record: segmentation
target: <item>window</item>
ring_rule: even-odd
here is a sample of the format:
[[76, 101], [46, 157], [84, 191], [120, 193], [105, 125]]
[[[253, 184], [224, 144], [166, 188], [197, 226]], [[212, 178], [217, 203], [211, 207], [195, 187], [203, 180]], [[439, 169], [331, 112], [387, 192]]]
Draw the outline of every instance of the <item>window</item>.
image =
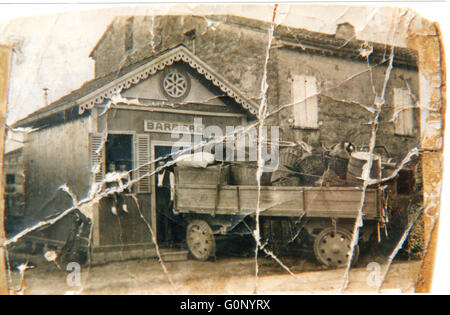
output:
[[408, 136], [412, 136], [414, 133], [414, 105], [410, 93], [409, 89], [394, 88], [394, 112], [393, 117], [394, 127], [394, 131], [396, 135]]
[[150, 139], [149, 135], [145, 134], [136, 134], [136, 150], [135, 148], [136, 155], [136, 160], [137, 170], [135, 176], [140, 179], [137, 186], [137, 193], [147, 193], [151, 192], [151, 182], [150, 180], [151, 176], [146, 176], [150, 174], [150, 165], [149, 163], [151, 159], [150, 150]]
[[9, 184], [15, 184], [16, 181], [15, 174], [7, 174], [6, 177], [6, 183]]
[[112, 170], [121, 171], [130, 171], [133, 165], [132, 160], [132, 135], [126, 134], [109, 134], [106, 144], [106, 171], [109, 172]]
[[295, 75], [292, 81], [291, 96], [293, 105], [294, 127], [309, 129], [314, 129], [318, 128], [318, 111], [317, 88], [316, 78], [312, 76], [300, 75]]
[[149, 135], [145, 134], [138, 134], [134, 136], [129, 134], [109, 134], [104, 144], [104, 134], [97, 134], [93, 133], [90, 136], [91, 172], [95, 174], [95, 181], [100, 182], [104, 179], [105, 173], [113, 170], [124, 171], [128, 171], [133, 170], [130, 177], [140, 179], [137, 184], [133, 185], [138, 193], [147, 193], [151, 191], [150, 180], [150, 176], [146, 176], [150, 173], [150, 154]]
[[92, 133], [89, 140], [90, 158], [90, 166], [91, 166], [90, 170], [94, 177], [95, 182], [100, 182], [103, 180], [105, 172], [104, 149], [104, 135], [100, 133]]

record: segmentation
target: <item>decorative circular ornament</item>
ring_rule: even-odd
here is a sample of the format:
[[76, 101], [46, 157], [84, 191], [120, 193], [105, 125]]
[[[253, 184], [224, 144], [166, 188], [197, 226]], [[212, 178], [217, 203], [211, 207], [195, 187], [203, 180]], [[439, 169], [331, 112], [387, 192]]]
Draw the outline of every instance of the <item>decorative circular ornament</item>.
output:
[[170, 70], [164, 73], [161, 84], [162, 86], [162, 90], [166, 97], [177, 100], [181, 99], [187, 96], [189, 92], [190, 88], [190, 81], [189, 76], [185, 73], [181, 71], [174, 69], [175, 70]]

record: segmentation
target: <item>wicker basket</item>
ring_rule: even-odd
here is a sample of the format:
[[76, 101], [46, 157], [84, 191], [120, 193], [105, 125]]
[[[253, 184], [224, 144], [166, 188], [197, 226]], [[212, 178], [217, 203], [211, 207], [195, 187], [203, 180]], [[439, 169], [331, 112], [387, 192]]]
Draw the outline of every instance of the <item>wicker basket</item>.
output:
[[296, 164], [296, 168], [300, 174], [301, 180], [301, 184], [307, 186], [312, 185], [322, 176], [326, 169], [324, 158], [322, 154], [313, 154], [302, 159]]
[[[257, 180], [256, 176], [257, 172], [257, 163], [243, 162], [245, 163], [236, 163], [231, 166], [231, 183], [235, 185], [248, 185], [257, 186]], [[265, 186], [269, 186], [270, 184], [271, 173], [263, 172], [260, 181], [261, 185]]]
[[325, 154], [325, 158], [326, 164], [326, 166], [327, 164], [329, 169], [333, 170], [340, 179], [345, 179], [347, 171], [349, 160], [341, 157], [336, 156], [332, 156], [328, 154]]

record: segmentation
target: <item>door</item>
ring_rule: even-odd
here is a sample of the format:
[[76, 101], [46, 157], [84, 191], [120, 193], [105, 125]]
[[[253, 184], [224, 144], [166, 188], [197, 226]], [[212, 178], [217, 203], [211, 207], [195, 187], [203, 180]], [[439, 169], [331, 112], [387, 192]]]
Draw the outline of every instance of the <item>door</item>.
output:
[[[173, 167], [165, 167], [159, 172], [155, 174], [155, 186], [156, 208], [157, 236], [158, 243], [162, 246], [167, 247], [175, 247], [182, 242], [183, 235], [180, 230], [180, 226], [182, 223], [178, 217], [174, 215], [172, 210], [173, 206], [173, 202], [171, 194], [171, 182], [173, 183]], [[172, 148], [172, 146], [166, 145], [154, 145], [154, 154], [155, 160], [162, 158], [164, 159], [160, 162], [156, 162], [155, 167], [157, 168], [172, 160], [170, 156]]]

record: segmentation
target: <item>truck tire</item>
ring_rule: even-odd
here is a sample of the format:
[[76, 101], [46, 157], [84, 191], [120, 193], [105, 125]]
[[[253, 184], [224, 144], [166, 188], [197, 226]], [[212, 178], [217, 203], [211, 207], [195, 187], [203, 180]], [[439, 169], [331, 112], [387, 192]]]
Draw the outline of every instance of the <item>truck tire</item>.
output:
[[206, 221], [202, 220], [192, 220], [187, 227], [186, 235], [186, 239], [189, 250], [193, 257], [199, 260], [206, 261], [211, 257], [215, 257], [216, 246], [215, 237], [213, 232], [210, 226]]
[[[341, 268], [347, 265], [351, 247], [352, 235], [348, 230], [337, 227], [329, 227], [322, 230], [317, 236], [314, 242], [314, 254], [319, 263], [331, 268]], [[352, 264], [356, 263], [359, 256], [359, 246], [356, 245], [353, 252]]]

